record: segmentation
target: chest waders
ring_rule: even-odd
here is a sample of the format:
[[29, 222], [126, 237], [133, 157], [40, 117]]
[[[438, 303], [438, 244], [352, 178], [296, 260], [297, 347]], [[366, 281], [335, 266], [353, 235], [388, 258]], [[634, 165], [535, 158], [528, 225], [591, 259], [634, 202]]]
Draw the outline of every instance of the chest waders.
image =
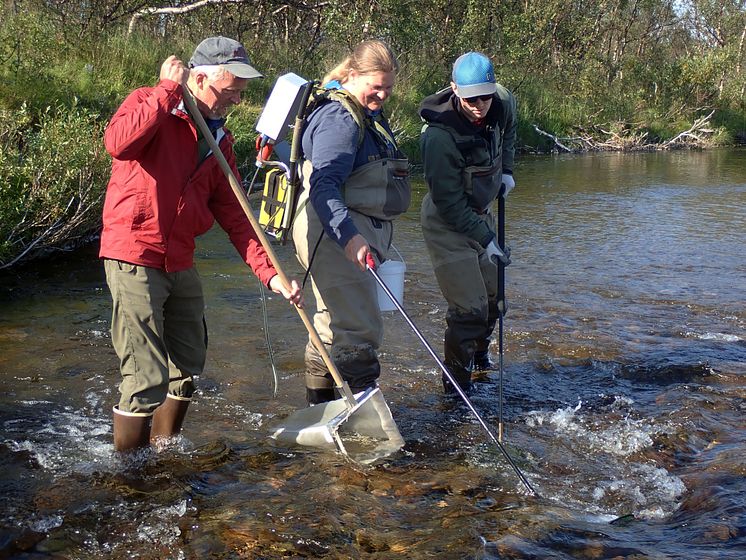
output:
[[[301, 156], [301, 146], [303, 129], [306, 120], [314, 110], [323, 104], [331, 101], [340, 103], [352, 117], [358, 128], [357, 145], [358, 150], [362, 145], [367, 131], [371, 133], [376, 142], [379, 154], [374, 160], [354, 170], [342, 186], [342, 195], [349, 209], [386, 221], [401, 214], [408, 208], [411, 196], [409, 181], [409, 162], [399, 151], [394, 138], [380, 122], [381, 116], [375, 118], [367, 115], [355, 97], [345, 89], [326, 89], [316, 82], [311, 85], [303, 103], [306, 108], [301, 119], [296, 123], [293, 139], [292, 153], [297, 156], [290, 161], [296, 162]], [[312, 165], [304, 165], [300, 168], [306, 173], [298, 173], [298, 177], [305, 176], [304, 189], [306, 195], [299, 201], [300, 190], [291, 215], [294, 217], [296, 211], [300, 211], [308, 204], [309, 180], [313, 169]], [[316, 250], [323, 236], [322, 230], [309, 259], [303, 283], [304, 287], [308, 278]], [[379, 189], [382, 184], [387, 185], [385, 190]]]
[[[440, 289], [448, 304], [444, 342], [444, 360], [460, 387], [469, 390], [475, 357], [488, 357], [489, 342], [498, 319], [498, 269], [489, 259], [480, 243], [456, 229], [454, 225], [444, 221], [429, 192], [423, 199], [421, 217], [423, 233]], [[495, 220], [490, 207], [499, 194], [502, 176], [502, 132], [499, 128], [491, 131], [488, 140], [460, 135], [454, 130], [435, 124], [430, 125], [446, 130], [464, 161], [460, 179], [466, 201], [478, 220], [482, 220], [490, 231], [495, 232]], [[455, 392], [451, 382], [444, 377], [443, 384], [446, 392]]]
[[[307, 160], [299, 166], [302, 184], [291, 232], [299, 261], [306, 270], [306, 278], [310, 277], [317, 308], [313, 318], [314, 329], [323, 345], [322, 352], [312, 340], [307, 344], [305, 353], [307, 401], [314, 406], [300, 412], [312, 419], [318, 417], [318, 423], [330, 425], [329, 416], [339, 416], [339, 385], [322, 354], [327, 352], [350, 391], [364, 396], [372, 392], [378, 416], [375, 423], [388, 439], [384, 448], [399, 447], [404, 443], [377, 384], [380, 368], [376, 352], [382, 341], [383, 324], [376, 297], [376, 287], [372, 279], [346, 258], [343, 249], [324, 233], [323, 225], [309, 201], [310, 179], [313, 168], [312, 162]], [[393, 234], [392, 219], [407, 209], [410, 199], [408, 163], [377, 129], [376, 124], [349, 93], [343, 90], [327, 92], [320, 102], [339, 102], [350, 112], [360, 131], [357, 142], [358, 150], [367, 135], [375, 140], [378, 150], [375, 159], [355, 169], [340, 188], [354, 224], [381, 261], [387, 257]], [[322, 439], [318, 432], [309, 428], [299, 433], [295, 441], [302, 443]], [[371, 434], [372, 427], [359, 427], [355, 421], [347, 425]], [[335, 436], [336, 445], [342, 450], [341, 440]]]
[[[354, 390], [362, 390], [375, 385], [381, 373], [376, 351], [383, 339], [383, 323], [377, 301], [377, 290], [374, 280], [346, 258], [343, 248], [326, 235], [318, 216], [309, 202], [312, 161], [305, 160], [301, 169], [304, 187], [299, 200], [297, 217], [293, 227], [293, 237], [298, 258], [310, 276], [317, 305], [314, 324], [343, 376]], [[348, 93], [344, 91], [344, 96], [332, 99], [341, 103], [351, 114], [363, 134], [374, 139], [378, 153], [372, 155], [374, 159], [354, 169], [341, 187], [341, 194], [355, 227], [365, 239], [381, 263], [387, 259], [393, 236], [392, 220], [406, 210], [410, 204], [409, 163], [400, 154], [391, 136], [380, 123], [376, 123]], [[305, 355], [307, 396], [310, 404], [327, 401], [335, 397], [326, 367], [318, 358], [315, 348], [308, 344]]]

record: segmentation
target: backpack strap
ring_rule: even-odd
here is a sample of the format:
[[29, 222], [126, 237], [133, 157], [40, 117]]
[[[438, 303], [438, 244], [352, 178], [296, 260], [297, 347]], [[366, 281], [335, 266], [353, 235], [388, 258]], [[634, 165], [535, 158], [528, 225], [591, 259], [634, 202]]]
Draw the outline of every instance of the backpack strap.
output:
[[317, 82], [314, 85], [303, 113], [303, 122], [317, 108], [326, 103], [333, 101], [337, 101], [350, 113], [358, 127], [359, 131], [358, 136], [358, 147], [363, 143], [366, 126], [366, 116], [363, 109], [355, 97], [345, 89], [331, 89], [323, 87]]
[[352, 117], [358, 127], [357, 148], [363, 145], [366, 131], [370, 131], [376, 143], [380, 158], [399, 157], [399, 148], [391, 132], [382, 124], [383, 116], [374, 116], [368, 115], [355, 96], [344, 88], [326, 88], [321, 86], [318, 81], [314, 83], [304, 110], [302, 122], [304, 123], [309, 115], [316, 109], [324, 104], [334, 101], [340, 103]]

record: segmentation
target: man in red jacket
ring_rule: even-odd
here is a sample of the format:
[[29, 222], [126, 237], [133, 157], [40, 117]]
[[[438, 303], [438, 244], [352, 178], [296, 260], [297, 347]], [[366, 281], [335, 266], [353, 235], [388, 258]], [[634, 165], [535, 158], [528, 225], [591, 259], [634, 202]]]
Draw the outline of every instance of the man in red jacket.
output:
[[188, 87], [227, 161], [238, 178], [231, 134], [223, 127], [228, 108], [238, 103], [249, 79], [263, 77], [251, 65], [245, 49], [239, 42], [223, 37], [210, 37], [198, 45], [187, 67], [173, 55], [162, 64], [158, 85], [135, 90], [125, 100], [110, 121], [105, 133], [105, 147], [114, 159], [104, 205], [100, 255], [103, 259], [113, 302], [111, 333], [121, 370], [120, 399], [113, 416], [114, 445], [119, 452], [146, 446], [151, 441], [179, 433], [195, 387], [193, 377], [201, 373], [205, 364], [207, 331], [204, 319], [204, 300], [200, 278], [194, 267], [195, 238], [209, 230], [216, 219], [260, 281], [295, 305], [302, 305], [302, 294], [297, 282], [285, 287], [267, 256], [218, 163], [183, 104], [183, 88]]

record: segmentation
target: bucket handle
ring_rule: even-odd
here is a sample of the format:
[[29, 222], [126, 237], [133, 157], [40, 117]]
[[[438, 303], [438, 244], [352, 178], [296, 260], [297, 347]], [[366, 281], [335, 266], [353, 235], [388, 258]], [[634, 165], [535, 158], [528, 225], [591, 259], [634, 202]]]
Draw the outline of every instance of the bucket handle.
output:
[[394, 250], [399, 257], [401, 262], [403, 262], [406, 266], [406, 263], [402, 255], [393, 243], [392, 243], [390, 247]]

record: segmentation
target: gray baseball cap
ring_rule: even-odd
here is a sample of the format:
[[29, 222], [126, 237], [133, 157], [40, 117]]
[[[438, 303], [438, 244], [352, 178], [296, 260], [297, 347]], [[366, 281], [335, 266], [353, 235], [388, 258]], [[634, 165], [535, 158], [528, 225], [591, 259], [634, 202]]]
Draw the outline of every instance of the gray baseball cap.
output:
[[232, 39], [220, 36], [206, 38], [197, 46], [189, 62], [189, 68], [205, 65], [219, 65], [238, 78], [260, 78], [264, 76], [252, 66], [246, 50], [241, 43]]

